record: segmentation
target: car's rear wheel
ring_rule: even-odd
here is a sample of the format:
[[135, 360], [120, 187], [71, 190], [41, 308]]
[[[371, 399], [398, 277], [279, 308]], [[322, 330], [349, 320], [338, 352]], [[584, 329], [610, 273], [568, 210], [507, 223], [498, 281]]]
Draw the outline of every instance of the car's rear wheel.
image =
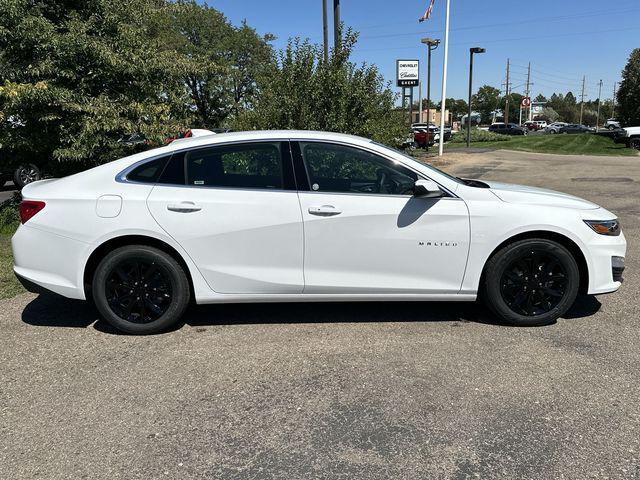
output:
[[16, 169], [14, 173], [14, 183], [17, 188], [21, 189], [28, 184], [41, 179], [42, 178], [40, 169], [36, 165], [32, 164], [23, 164]]
[[133, 334], [150, 334], [164, 331], [177, 324], [188, 305], [190, 296], [189, 282], [183, 269], [175, 259], [166, 253], [155, 248], [141, 245], [132, 245], [119, 248], [107, 254], [99, 264], [93, 277], [92, 290], [95, 304], [102, 317], [119, 330]]
[[563, 246], [553, 241], [545, 239], [527, 239], [509, 244], [499, 251], [488, 261], [485, 272], [484, 298], [488, 305], [501, 319], [518, 326], [540, 326], [553, 323], [573, 305], [578, 291], [580, 280], [578, 265], [571, 253]]
[[635, 150], [640, 150], [640, 138], [632, 138], [629, 143], [630, 148], [637, 149]]

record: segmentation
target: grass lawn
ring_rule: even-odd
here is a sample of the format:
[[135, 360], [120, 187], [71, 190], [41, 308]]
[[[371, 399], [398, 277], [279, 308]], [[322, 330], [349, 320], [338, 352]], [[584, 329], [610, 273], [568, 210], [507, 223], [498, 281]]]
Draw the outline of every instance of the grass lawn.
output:
[[13, 263], [10, 240], [14, 230], [8, 228], [0, 229], [0, 299], [7, 299], [25, 291], [21, 285], [16, 279], [12, 269]]
[[[566, 135], [562, 134], [549, 134], [543, 135], [511, 136], [508, 141], [486, 142], [471, 142], [471, 148], [505, 149], [539, 153], [585, 155], [605, 155], [638, 156], [638, 151], [628, 148], [623, 144], [617, 144], [608, 138], [591, 134]], [[465, 143], [447, 143], [448, 150], [466, 148]]]

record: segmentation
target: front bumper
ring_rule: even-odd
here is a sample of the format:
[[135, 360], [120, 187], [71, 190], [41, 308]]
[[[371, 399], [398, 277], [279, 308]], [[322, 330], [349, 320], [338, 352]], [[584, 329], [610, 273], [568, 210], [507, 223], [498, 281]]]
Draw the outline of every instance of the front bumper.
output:
[[587, 260], [589, 268], [589, 294], [601, 294], [614, 292], [619, 289], [622, 283], [622, 273], [624, 269], [624, 261], [626, 253], [626, 240], [622, 232], [620, 235], [615, 237], [599, 235], [595, 236], [592, 242], [587, 245], [589, 257]]

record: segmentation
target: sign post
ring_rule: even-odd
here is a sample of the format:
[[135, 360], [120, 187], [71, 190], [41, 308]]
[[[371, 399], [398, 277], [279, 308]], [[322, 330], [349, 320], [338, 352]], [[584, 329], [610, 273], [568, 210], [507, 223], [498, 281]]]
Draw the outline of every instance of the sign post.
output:
[[527, 96], [526, 96], [522, 98], [520, 109], [520, 125], [522, 125], [522, 109], [524, 108], [525, 110], [531, 107], [531, 98]]
[[409, 99], [409, 126], [413, 123], [412, 113], [413, 115], [413, 87], [418, 86], [419, 84], [419, 60], [396, 60], [396, 82], [397, 86], [402, 88], [402, 103], [404, 109], [405, 99]]

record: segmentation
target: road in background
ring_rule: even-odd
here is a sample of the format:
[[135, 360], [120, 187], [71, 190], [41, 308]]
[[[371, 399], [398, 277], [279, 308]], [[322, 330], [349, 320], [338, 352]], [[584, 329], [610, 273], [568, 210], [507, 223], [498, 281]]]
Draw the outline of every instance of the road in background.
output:
[[540, 478], [623, 479], [640, 477], [640, 273], [640, 163], [636, 157], [574, 157], [498, 151], [484, 154], [450, 153], [442, 160], [446, 170], [467, 178], [483, 178], [558, 189], [599, 203], [619, 214], [629, 244], [625, 282], [618, 294], [584, 298], [556, 325], [538, 328], [515, 328], [501, 325], [479, 304], [390, 303], [221, 305], [192, 308], [183, 328], [163, 335], [138, 337], [117, 334], [84, 302], [27, 294], [0, 302], [0, 429], [2, 478], [21, 479], [113, 478], [142, 479], [338, 478], [351, 479], [427, 478]]
[[13, 196], [16, 190], [15, 187], [12, 182], [7, 182], [4, 186], [0, 186], [0, 203], [1, 203], [10, 198]]

